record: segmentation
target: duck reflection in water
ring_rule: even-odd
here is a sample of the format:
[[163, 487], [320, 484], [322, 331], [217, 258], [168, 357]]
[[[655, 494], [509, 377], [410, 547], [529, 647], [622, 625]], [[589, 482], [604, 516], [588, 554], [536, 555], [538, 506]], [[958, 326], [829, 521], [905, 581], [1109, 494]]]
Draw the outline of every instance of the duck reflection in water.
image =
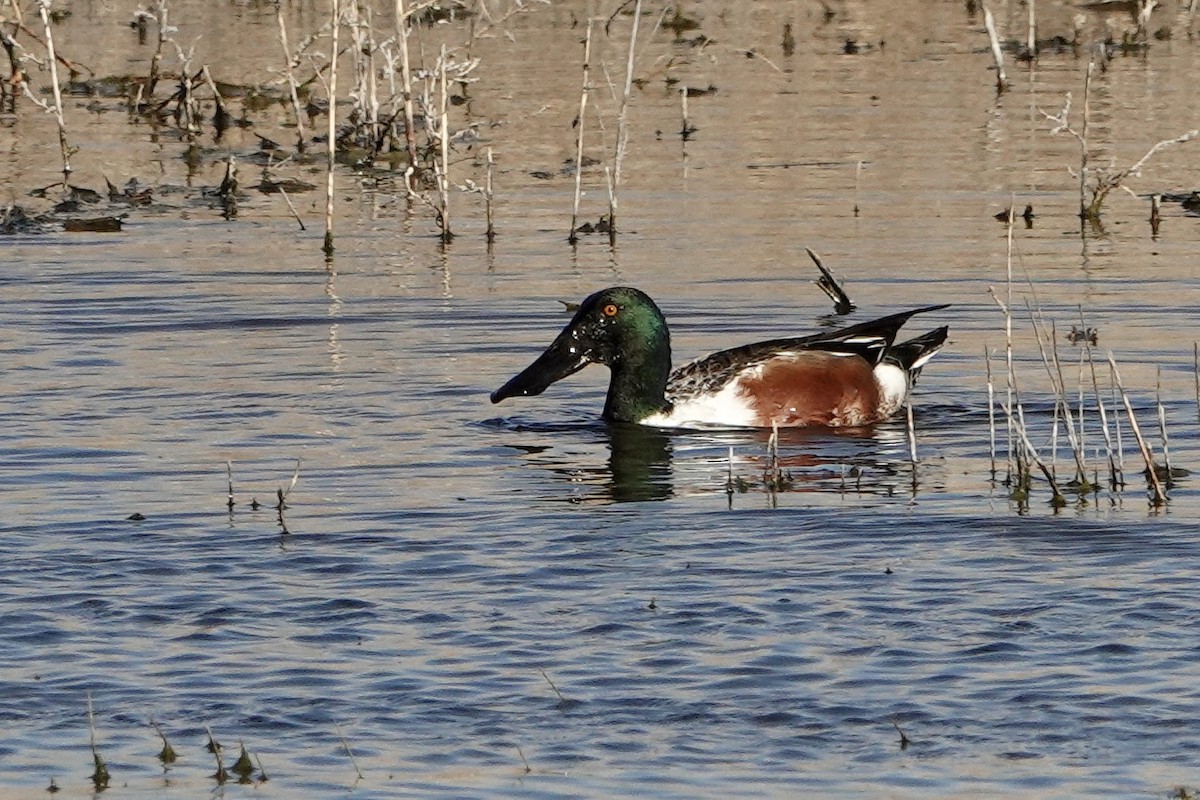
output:
[[767, 431], [666, 431], [630, 423], [607, 423], [600, 427], [587, 425], [588, 444], [607, 448], [606, 462], [573, 447], [562, 449], [563, 431], [556, 432], [554, 446], [520, 446], [532, 466], [538, 466], [571, 485], [573, 490], [566, 499], [573, 503], [620, 503], [664, 500], [679, 496], [715, 495], [723, 491], [733, 495], [760, 495], [828, 493], [835, 494], [888, 495], [912, 492], [906, 433], [900, 425], [884, 425], [850, 431], [781, 431], [776, 456], [772, 455]]
[[610, 452], [608, 466], [611, 479], [607, 489], [613, 502], [624, 502], [668, 499], [673, 495], [672, 472], [672, 442], [669, 434], [659, 430], [631, 423], [610, 423], [608, 427]]
[[[508, 445], [524, 455], [527, 465], [545, 472], [570, 486], [572, 490], [565, 498], [555, 488], [551, 498], [581, 504], [664, 500], [674, 496], [672, 465], [673, 438], [666, 432], [629, 423], [590, 423], [586, 425], [522, 428], [527, 433], [535, 432], [553, 435], [553, 440], [541, 439], [546, 444], [532, 442]], [[607, 458], [602, 466], [597, 448], [607, 449]]]

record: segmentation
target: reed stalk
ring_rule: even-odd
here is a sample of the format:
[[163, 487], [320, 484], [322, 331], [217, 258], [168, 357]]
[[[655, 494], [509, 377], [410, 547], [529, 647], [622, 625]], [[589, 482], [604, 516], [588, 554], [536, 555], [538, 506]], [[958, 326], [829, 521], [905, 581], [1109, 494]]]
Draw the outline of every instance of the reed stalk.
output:
[[576, 119], [577, 128], [574, 197], [570, 231], [567, 241], [573, 245], [578, 242], [578, 217], [581, 200], [581, 186], [583, 166], [585, 115], [590, 88], [590, 64], [592, 35], [594, 20], [588, 17], [584, 45], [583, 70], [583, 78], [578, 115]]
[[989, 437], [990, 471], [994, 482], [996, 474], [996, 424], [994, 384], [992, 373], [990, 352], [985, 345], [984, 352], [987, 385], [988, 407]]
[[1151, 494], [1151, 501], [1156, 507], [1166, 503], [1167, 498], [1158, 476], [1151, 449], [1144, 439], [1134, 413], [1131, 403], [1122, 383], [1115, 358], [1110, 350], [1108, 357], [1113, 376], [1120, 393], [1129, 423], [1144, 461]]
[[732, 504], [734, 492], [734, 450], [733, 446], [729, 446], [728, 453], [728, 462], [726, 490], [728, 510], [732, 510]]
[[222, 747], [214, 738], [210, 727], [206, 725], [205, 728], [208, 738], [207, 748], [214, 756], [216, 763], [216, 771], [211, 777], [220, 785], [224, 784], [228, 778], [228, 771], [224, 765], [221, 753]]
[[859, 192], [862, 170], [863, 172], [864, 163], [861, 159], [856, 162], [854, 190], [854, 202], [853, 213], [856, 218], [860, 215]]
[[1089, 160], [1089, 145], [1088, 141], [1090, 121], [1090, 95], [1091, 83], [1095, 68], [1095, 60], [1090, 60], [1085, 73], [1082, 120], [1079, 140], [1081, 149], [1079, 175], [1079, 193], [1080, 215], [1081, 219], [1088, 219], [1086, 195]]
[[488, 147], [486, 151], [486, 170], [484, 196], [485, 200], [486, 226], [486, 241], [490, 244], [494, 242], [496, 238], [493, 213], [493, 201], [494, 197], [493, 186], [493, 176], [494, 164], [492, 147]]
[[448, 115], [449, 101], [447, 83], [447, 46], [442, 44], [438, 70], [439, 92], [439, 120], [440, 164], [437, 174], [440, 202], [439, 224], [441, 229], [442, 242], [449, 242], [453, 236], [450, 222], [449, 195], [449, 145], [450, 133], [448, 123]]
[[86, 695], [89, 732], [89, 742], [93, 757], [94, 768], [91, 778], [94, 788], [98, 792], [103, 791], [110, 783], [110, 773], [99, 751], [96, 740], [94, 714], [92, 697], [89, 690]]
[[[1011, 303], [1012, 293], [1013, 234], [1015, 218], [1011, 203], [1006, 222], [1006, 301], [1000, 304], [1005, 317], [1005, 340], [1006, 388], [1007, 408], [1011, 410], [1015, 405], [1019, 405], [1013, 356]], [[1013, 465], [1013, 420], [1012, 413], [1006, 414], [1008, 449], [1008, 465], [1010, 477]]]
[[1038, 50], [1037, 41], [1036, 6], [1036, 0], [1027, 0], [1028, 13], [1027, 20], [1027, 48], [1029, 57], [1031, 61], [1036, 59]]
[[325, 209], [325, 230], [323, 250], [327, 258], [332, 256], [334, 251], [333, 236], [334, 210], [334, 172], [336, 161], [336, 153], [337, 139], [336, 134], [337, 66], [339, 47], [340, 13], [340, 0], [330, 0], [331, 22], [331, 43], [330, 70], [328, 88], [327, 163]]
[[1194, 342], [1193, 351], [1194, 384], [1198, 419], [1200, 419], [1200, 342]]
[[227, 460], [228, 495], [227, 496], [227, 506], [231, 514], [236, 504], [234, 497], [234, 493], [232, 471], [232, 464], [231, 460]]
[[306, 231], [307, 228], [299, 214], [288, 193], [282, 186], [278, 186], [278, 192], [285, 201], [291, 214], [297, 223], [300, 231]]
[[164, 765], [174, 763], [177, 759], [177, 754], [165, 734], [160, 727], [154, 720], [150, 720], [150, 724], [163, 742], [163, 746], [158, 755], [159, 759]]
[[997, 73], [996, 88], [997, 94], [1001, 94], [1006, 90], [1008, 83], [1004, 66], [1002, 50], [996, 30], [993, 16], [986, 3], [982, 3], [985, 24]]
[[51, 78], [54, 101], [54, 113], [57, 125], [62, 163], [63, 183], [63, 191], [69, 191], [69, 180], [72, 169], [70, 162], [71, 148], [68, 142], [66, 125], [63, 110], [62, 95], [57, 66], [57, 59], [49, 14], [51, 6], [51, 0], [39, 0], [38, 6], [40, 15], [45, 31], [47, 55]]
[[[1058, 354], [1056, 333], [1056, 329], [1052, 322], [1051, 331], [1051, 350], [1053, 369], [1051, 371], [1051, 363], [1046, 360], [1046, 355], [1041, 336], [1038, 336], [1039, 347], [1045, 365], [1056, 391], [1056, 401], [1062, 408], [1065, 428], [1076, 466], [1076, 481], [1080, 487], [1086, 489], [1088, 484], [1082, 444], [1077, 437], [1074, 420], [1065, 388], [1065, 382]], [[1030, 310], [1031, 320], [1033, 320], [1033, 314]], [[1035, 330], [1038, 324], [1034, 321]]]
[[642, 13], [642, 0], [636, 0], [630, 34], [625, 82], [617, 123], [616, 145], [611, 183], [609, 225], [610, 243], [615, 244], [618, 221], [618, 196], [622, 174], [622, 166], [628, 142], [628, 133], [627, 118], [632, 89], [637, 37]]
[[168, 38], [167, 34], [168, 28], [168, 9], [167, 0], [157, 0], [154, 16], [157, 29], [157, 40], [155, 52], [151, 58], [150, 68], [145, 87], [145, 97], [147, 102], [151, 102], [160, 76], [163, 53]]
[[218, 139], [228, 126], [229, 116], [222, 97], [207, 65], [202, 65], [201, 69], [201, 73], [213, 96], [215, 107], [213, 123], [216, 130]]
[[681, 139], [685, 142], [689, 140], [691, 136], [698, 129], [691, 125], [689, 120], [688, 99], [688, 91], [686, 86], [680, 89], [682, 124], [681, 125]]
[[1122, 430], [1119, 417], [1115, 411], [1119, 405], [1116, 377], [1110, 371], [1110, 390], [1112, 397], [1114, 408], [1114, 413], [1113, 417], [1114, 425], [1116, 452], [1119, 466], [1123, 474], [1125, 469], [1123, 439]]
[[1104, 402], [1099, 390], [1094, 361], [1090, 347], [1085, 344], [1085, 351], [1090, 369], [1093, 390], [1097, 400], [1102, 434], [1105, 442], [1110, 481], [1110, 490], [1115, 491], [1125, 484], [1115, 456], [1113, 441], [1109, 429], [1107, 414]]
[[335, 721], [334, 723], [336, 731], [356, 773], [358, 779], [362, 780], [364, 777], [358, 765], [355, 757], [345, 736], [340, 724]]
[[1168, 435], [1166, 421], [1165, 409], [1162, 401], [1161, 382], [1161, 366], [1157, 368], [1156, 389], [1156, 400], [1157, 416], [1162, 444], [1165, 479], [1168, 487], [1172, 486], [1172, 472], [1170, 460]]
[[415, 171], [418, 161], [414, 120], [412, 81], [408, 40], [409, 32], [407, 0], [395, 0], [396, 31], [401, 55], [401, 73], [403, 93], [403, 108], [405, 128], [405, 141], [410, 165]]
[[371, 30], [370, 9], [362, 6], [360, 0], [346, 4], [346, 27], [352, 40], [349, 50], [352, 55], [353, 80], [349, 95], [352, 100], [350, 119], [354, 127], [354, 137], [357, 144], [361, 144], [373, 157], [382, 147], [383, 138], [379, 131], [379, 107], [374, 65], [375, 49]]
[[281, 46], [284, 55], [285, 75], [288, 87], [297, 133], [297, 151], [303, 155], [306, 147], [306, 137], [304, 129], [304, 113], [301, 106], [293, 66], [292, 57], [288, 41], [287, 31], [280, 0], [276, 0], [275, 8]]
[[914, 469], [914, 483], [916, 479], [915, 468], [918, 463], [917, 446], [914, 415], [910, 396], [906, 400], [905, 406], [906, 412], [906, 425], [909, 442], [910, 458], [911, 463]]
[[[1038, 454], [1036, 449], [1029, 438], [1022, 408], [1018, 404], [1017, 414], [1014, 418], [1017, 432], [1024, 447], [1025, 454], [1030, 458], [1043, 474], [1052, 491], [1052, 505], [1058, 508], [1066, 504], [1065, 498], [1060, 490], [1053, 472], [1045, 463]], [[1026, 471], [1025, 480], [1028, 480]]]

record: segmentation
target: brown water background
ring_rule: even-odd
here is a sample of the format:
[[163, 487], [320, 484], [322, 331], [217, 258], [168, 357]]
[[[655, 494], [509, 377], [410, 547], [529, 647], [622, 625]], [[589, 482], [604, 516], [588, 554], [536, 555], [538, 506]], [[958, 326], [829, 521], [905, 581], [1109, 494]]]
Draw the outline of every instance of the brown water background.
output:
[[[1076, 128], [1094, 45], [1133, 29], [1128, 14], [1039, 1], [1039, 37], [1078, 38], [1078, 47], [1045, 47], [1034, 64], [1007, 61], [1010, 89], [998, 96], [982, 12], [964, 1], [923, 2], [688, 2], [677, 7], [698, 29], [655, 28], [675, 12], [648, 2], [639, 41], [615, 246], [601, 233], [568, 245], [585, 19], [611, 17], [616, 3], [487, 3], [496, 25], [470, 45], [479, 64], [450, 125], [475, 132], [452, 151], [454, 241], [443, 245], [428, 207], [406, 200], [397, 171], [342, 162], [336, 173], [335, 255], [322, 254], [323, 156], [270, 171], [319, 187], [290, 194], [304, 231], [281, 195], [260, 192], [259, 135], [292, 146], [290, 105], [228, 99], [239, 126], [194, 137], [130, 112], [111, 79], [147, 74], [156, 35], [139, 44], [132, 2], [72, 2], [53, 32], [60, 54], [87, 68], [64, 103], [76, 185], [97, 190], [135, 178], [154, 195], [149, 206], [95, 208], [126, 215], [121, 233], [26, 232], [0, 236], [0, 347], [6, 366], [0, 405], [0, 782], [11, 796], [42, 796], [52, 776], [69, 798], [91, 794], [87, 696], [116, 797], [188, 797], [214, 789], [205, 725], [235, 754], [240, 739], [271, 777], [226, 795], [420, 797], [1162, 796], [1196, 784], [1198, 498], [1191, 474], [1200, 462], [1194, 366], [1200, 219], [1171, 201], [1152, 232], [1148, 195], [1198, 189], [1197, 140], [1162, 150], [1104, 204], [1101, 228], [1078, 220], [1079, 143], [1050, 122], [1070, 92]], [[848, 319], [941, 302], [952, 340], [926, 370], [915, 399], [920, 462], [913, 472], [902, 422], [852, 434], [788, 433], [779, 448], [793, 483], [774, 495], [762, 487], [766, 436], [751, 432], [630, 434], [597, 423], [607, 373], [594, 366], [536, 398], [491, 407], [486, 394], [527, 363], [563, 324], [562, 305], [610, 284], [633, 284], [655, 296], [671, 323], [676, 359], [841, 322], [815, 286], [808, 246], [840, 274], [861, 309]], [[1053, 453], [1054, 398], [1026, 307], [1052, 321], [1071, 399], [1084, 384], [1086, 463], [1103, 478], [1103, 438], [1071, 325], [1097, 329], [1096, 357], [1113, 352], [1142, 424], [1162, 461], [1154, 396], [1161, 394], [1177, 479], [1166, 507], [1149, 505], [1127, 424], [1122, 435], [1128, 485], [1052, 506], [1043, 483], [1021, 504], [991, 475], [985, 350], [1001, 387], [1008, 244], [998, 212], [1031, 204], [1037, 217], [1012, 231], [1016, 369], [1034, 442], [1070, 478], [1065, 433]], [[1155, 143], [1200, 127], [1200, 45], [1185, 3], [1165, 2], [1153, 13], [1147, 47], [1118, 48], [1090, 84], [1091, 166], [1132, 165]], [[282, 92], [277, 21], [272, 3], [171, 3], [173, 36], [219, 83]], [[32, 194], [61, 178], [55, 119], [21, 97], [0, 118], [0, 203], [46, 214], [58, 197]], [[594, 40], [582, 218], [608, 213], [603, 164], [611, 164], [631, 19], [625, 13]], [[414, 61], [427, 66], [443, 42], [459, 48], [473, 30], [469, 17], [415, 29]], [[293, 43], [322, 28], [329, 8], [304, 1], [283, 7]], [[487, 244], [482, 197], [457, 188], [484, 182], [486, 148], [494, 152], [496, 242]], [[212, 197], [231, 154], [239, 163], [243, 195], [232, 217]], [[1026, 6], [991, 3], [1002, 39], [1024, 39]], [[151, 718], [171, 737], [182, 758], [164, 771]], [[680, 85], [706, 90], [688, 101], [693, 136], [680, 138]], [[300, 462], [282, 533], [273, 505]], [[372, 9], [377, 30], [393, 31], [391, 2]], [[31, 86], [45, 99], [49, 76], [28, 64]], [[228, 461], [237, 505], [226, 513]], [[747, 491], [725, 494], [731, 469]]]

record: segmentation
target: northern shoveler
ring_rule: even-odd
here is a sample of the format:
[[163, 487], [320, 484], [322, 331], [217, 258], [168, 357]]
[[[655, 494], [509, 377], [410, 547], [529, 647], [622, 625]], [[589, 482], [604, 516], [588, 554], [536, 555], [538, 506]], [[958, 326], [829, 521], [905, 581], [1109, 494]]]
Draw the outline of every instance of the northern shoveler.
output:
[[853, 427], [874, 423], [893, 415], [903, 404], [920, 369], [943, 346], [949, 329], [942, 327], [905, 342], [893, 344], [900, 327], [913, 315], [945, 308], [946, 304], [906, 311], [827, 333], [766, 341], [726, 350], [692, 361], [672, 371], [669, 330], [662, 313], [650, 297], [636, 288], [614, 287], [594, 293], [584, 300], [571, 321], [535, 362], [490, 395], [493, 404], [514, 396], [537, 396], [555, 382], [594, 362], [609, 365], [611, 375], [603, 418], [658, 427], [737, 427], [808, 426]]

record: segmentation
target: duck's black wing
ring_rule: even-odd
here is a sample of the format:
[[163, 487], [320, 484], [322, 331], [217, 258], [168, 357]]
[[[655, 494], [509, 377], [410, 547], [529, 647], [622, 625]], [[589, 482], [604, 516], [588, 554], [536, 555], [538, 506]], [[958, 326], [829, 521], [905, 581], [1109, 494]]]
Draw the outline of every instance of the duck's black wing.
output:
[[[873, 366], [888, 358], [899, 330], [912, 316], [946, 308], [950, 304], [940, 304], [897, 313], [830, 332], [823, 332], [802, 337], [782, 338], [750, 344], [718, 352], [685, 364], [674, 370], [669, 377], [667, 392], [673, 398], [716, 392], [741, 372], [766, 362], [782, 354], [805, 350], [813, 350], [860, 356]], [[943, 344], [947, 328], [942, 328], [900, 345], [905, 349], [895, 363], [902, 364], [914, 352], [912, 363], [927, 360]], [[921, 350], [923, 341], [933, 348]], [[942, 337], [934, 344], [939, 332]]]

